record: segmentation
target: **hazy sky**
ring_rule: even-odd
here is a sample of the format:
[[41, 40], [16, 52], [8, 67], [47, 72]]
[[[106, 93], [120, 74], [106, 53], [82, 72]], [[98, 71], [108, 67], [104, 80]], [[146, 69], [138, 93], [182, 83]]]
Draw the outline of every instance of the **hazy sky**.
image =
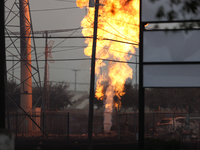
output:
[[[77, 84], [77, 90], [84, 90], [89, 91], [90, 73], [90, 67], [91, 63], [90, 60], [72, 61], [61, 61], [61, 59], [74, 59], [89, 58], [84, 55], [84, 48], [86, 45], [83, 38], [79, 39], [75, 39], [67, 38], [60, 39], [52, 38], [47, 41], [54, 40], [54, 43], [52, 51], [52, 56], [55, 61], [54, 63], [49, 63], [49, 73], [50, 81], [63, 81], [71, 83], [75, 83], [75, 73], [74, 69], [77, 70], [77, 83], [87, 83], [86, 85]], [[32, 23], [34, 31], [49, 30], [67, 29], [71, 29], [80, 28], [81, 21], [87, 13], [87, 9], [85, 8], [81, 9], [76, 6], [76, 0], [58, 0], [30, 0], [30, 4]], [[41, 80], [43, 81], [44, 67], [44, 59], [44, 54], [45, 39], [38, 38], [40, 39], [35, 38], [39, 63]], [[48, 33], [48, 36], [54, 37], [63, 36], [63, 37], [74, 36], [82, 36], [80, 29], [68, 32]], [[5, 3], [7, 7], [11, 8], [15, 0], [9, 0]], [[15, 76], [19, 77], [19, 63], [15, 67]], [[20, 18], [16, 18], [9, 23], [20, 25], [17, 20]], [[13, 65], [11, 61], [7, 63], [7, 68], [9, 68]], [[13, 28], [9, 30], [17, 32], [19, 31], [19, 28]], [[17, 55], [14, 49], [9, 47], [9, 50], [13, 53]], [[9, 53], [7, 53], [7, 59], [12, 60]], [[70, 89], [74, 90], [74, 84], [70, 84]], [[35, 34], [35, 36], [43, 37], [43, 34]], [[12, 9], [17, 12], [16, 6]], [[7, 46], [10, 41], [11, 40], [7, 39]], [[135, 65], [130, 65], [131, 67], [135, 69]], [[8, 9], [6, 9], [6, 17], [8, 13]], [[19, 45], [19, 41], [17, 41], [15, 45]], [[135, 82], [135, 75], [133, 78], [133, 82]], [[12, 74], [12, 69], [10, 69], [10, 73]], [[133, 57], [130, 61], [134, 61]], [[6, 20], [8, 21], [11, 17]], [[31, 57], [34, 58], [34, 56]]]
[[[66, 37], [82, 36], [80, 26], [81, 21], [87, 13], [87, 9], [85, 8], [81, 9], [76, 6], [76, 0], [30, 0], [31, 15], [33, 28], [34, 31], [68, 29], [78, 29], [69, 32], [49, 33], [48, 32], [48, 36], [55, 37], [61, 36]], [[55, 61], [54, 63], [49, 63], [49, 73], [50, 81], [63, 81], [71, 83], [75, 83], [75, 71], [72, 70], [77, 70], [77, 83], [88, 83], [84, 85], [77, 84], [77, 90], [84, 90], [89, 91], [90, 73], [90, 60], [72, 61], [66, 61], [66, 59], [76, 59], [89, 58], [84, 55], [84, 48], [86, 45], [83, 38], [65, 38], [59, 39], [55, 38], [51, 39], [49, 37], [48, 41], [54, 40], [54, 43], [52, 51], [52, 56]], [[35, 38], [39, 63], [40, 71], [41, 81], [43, 81], [44, 68], [44, 55], [45, 39]], [[153, 16], [155, 16], [155, 9], [161, 5], [160, 0], [156, 5], [144, 0], [143, 9], [144, 20], [152, 20]], [[15, 0], [7, 0], [6, 3], [5, 15], [6, 19], [9, 11], [8, 8], [11, 8], [13, 4], [13, 9], [16, 15], [18, 10], [14, 3]], [[14, 13], [11, 13], [6, 21], [10, 23], [8, 25], [19, 25], [19, 20], [18, 16], [12, 19]], [[15, 76], [19, 77], [20, 69], [18, 64], [16, 64], [14, 72]], [[137, 66], [129, 64], [132, 69], [133, 67], [133, 81], [134, 83], [136, 78], [135, 67]], [[19, 27], [15, 27], [5, 26], [14, 32], [19, 32]], [[15, 49], [9, 46], [8, 50], [14, 54], [18, 55]], [[10, 60], [7, 64], [8, 69], [14, 64]], [[7, 51], [7, 59], [12, 60], [9, 53]], [[70, 89], [74, 90], [74, 84], [70, 84]], [[6, 45], [12, 42], [8, 39], [6, 39]], [[37, 34], [34, 36], [42, 37], [42, 34]], [[19, 46], [19, 40], [17, 40], [15, 45]], [[131, 62], [135, 61], [135, 57], [132, 57]], [[10, 69], [9, 73], [12, 74], [12, 69]], [[159, 53], [160, 56], [164, 54]], [[32, 58], [36, 58], [33, 55]], [[12, 77], [9, 74], [8, 77]], [[152, 54], [148, 57], [153, 56]], [[8, 21], [11, 20], [11, 22]]]

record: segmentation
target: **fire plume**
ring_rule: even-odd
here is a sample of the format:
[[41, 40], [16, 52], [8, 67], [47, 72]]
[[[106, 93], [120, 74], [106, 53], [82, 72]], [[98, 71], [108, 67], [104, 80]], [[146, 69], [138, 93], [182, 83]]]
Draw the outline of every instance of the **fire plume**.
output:
[[[104, 126], [104, 130], [109, 131], [111, 126], [108, 125], [113, 123], [111, 123], [111, 114], [114, 107], [120, 107], [122, 104], [113, 104], [113, 97], [116, 96], [120, 99], [124, 94], [124, 85], [127, 78], [132, 78], [133, 72], [132, 68], [129, 67], [127, 63], [121, 63], [126, 62], [131, 59], [132, 55], [129, 54], [135, 54], [135, 49], [134, 45], [128, 43], [139, 43], [139, 0], [100, 0], [99, 8], [98, 25], [97, 35], [96, 60], [96, 64], [95, 71], [97, 78], [96, 89], [95, 96], [100, 100], [104, 100], [105, 110]], [[94, 8], [88, 7], [89, 3], [89, 0], [77, 0], [77, 6], [81, 8], [87, 7], [88, 11], [87, 15], [82, 20], [81, 25], [83, 28], [81, 33], [85, 36], [93, 36], [94, 16]], [[84, 54], [91, 57], [92, 53], [92, 48], [93, 38], [87, 38], [84, 42], [88, 45], [84, 50]], [[103, 94], [104, 88], [103, 83], [107, 82], [108, 84], [106, 91]], [[105, 59], [116, 60], [114, 61], [109, 61], [109, 63], [104, 62]], [[106, 115], [106, 113], [110, 113], [110, 116]], [[102, 68], [107, 68], [105, 69], [102, 72]], [[106, 39], [114, 39], [112, 40], [104, 40]]]

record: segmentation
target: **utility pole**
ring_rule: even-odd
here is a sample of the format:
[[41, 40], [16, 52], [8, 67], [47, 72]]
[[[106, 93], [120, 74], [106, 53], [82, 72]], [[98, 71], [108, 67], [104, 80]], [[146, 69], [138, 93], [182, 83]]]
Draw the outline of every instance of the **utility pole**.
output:
[[95, 5], [94, 23], [93, 40], [92, 55], [91, 66], [91, 70], [90, 87], [90, 92], [89, 105], [89, 109], [88, 126], [88, 150], [92, 150], [92, 141], [93, 125], [93, 116], [94, 94], [94, 89], [95, 73], [95, 65], [96, 49], [97, 33], [98, 17], [99, 1], [100, 0], [96, 0]]
[[48, 65], [47, 62], [48, 49], [47, 45], [48, 41], [48, 33], [49, 32], [45, 31], [45, 37], [46, 35], [45, 42], [45, 64], [44, 77], [44, 81], [43, 94], [42, 109], [43, 112], [46, 111], [47, 107], [47, 74], [48, 76], [47, 72], [47, 68], [48, 70], [47, 65]]
[[76, 91], [76, 86], [77, 82], [76, 81], [77, 75], [77, 71], [81, 71], [80, 70], [74, 69], [75, 70], [71, 70], [75, 72], [75, 88], [74, 86], [75, 89], [74, 90]]

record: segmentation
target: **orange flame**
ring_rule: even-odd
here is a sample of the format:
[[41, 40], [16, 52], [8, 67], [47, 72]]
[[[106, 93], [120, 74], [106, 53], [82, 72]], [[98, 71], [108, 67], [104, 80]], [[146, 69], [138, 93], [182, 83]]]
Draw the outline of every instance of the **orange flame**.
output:
[[[102, 59], [109, 59], [126, 62], [131, 59], [132, 55], [127, 54], [130, 53], [135, 53], [134, 46], [127, 43], [130, 42], [139, 43], [139, 0], [100, 0], [99, 10], [98, 23], [97, 39], [96, 58], [97, 58], [95, 72], [97, 76], [97, 83], [95, 96], [102, 101], [106, 96], [105, 104], [105, 111], [112, 112], [113, 105], [115, 107], [121, 107], [121, 104], [113, 104], [113, 96], [116, 95], [119, 99], [125, 94], [123, 91], [125, 82], [127, 78], [132, 78], [133, 72], [127, 63], [123, 63], [111, 61], [109, 63], [105, 63]], [[93, 36], [94, 16], [94, 8], [89, 8], [89, 0], [77, 0], [77, 6], [81, 8], [86, 7], [88, 8], [88, 13], [82, 20], [81, 25], [83, 27], [82, 34], [85, 36]], [[91, 57], [92, 53], [92, 48], [93, 38], [87, 38], [84, 42], [88, 45], [84, 50], [84, 54]], [[104, 90], [103, 82], [107, 81], [109, 84], [106, 91], [104, 97], [103, 88]], [[104, 39], [111, 39], [124, 42], [119, 42], [108, 40], [102, 40]], [[101, 73], [100, 69], [107, 67], [107, 69], [104, 69]]]

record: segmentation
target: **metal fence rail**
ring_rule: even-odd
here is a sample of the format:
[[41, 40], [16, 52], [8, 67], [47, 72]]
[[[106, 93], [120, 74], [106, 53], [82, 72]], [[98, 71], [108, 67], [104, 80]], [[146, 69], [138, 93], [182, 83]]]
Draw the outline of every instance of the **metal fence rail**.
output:
[[[30, 115], [33, 120], [38, 124], [38, 126], [32, 122], [32, 131], [27, 130], [27, 119], [24, 113], [16, 112], [9, 112], [6, 116], [6, 124], [9, 128], [11, 132], [15, 134], [16, 138], [25, 137], [30, 137], [53, 138], [65, 138], [69, 140], [78, 137], [83, 140], [87, 139], [88, 127], [88, 111], [61, 111], [53, 112], [49, 111], [47, 112], [32, 112]], [[112, 124], [110, 133], [104, 133], [104, 112], [98, 112], [94, 112], [93, 133], [94, 141], [95, 139], [114, 140], [123, 140], [136, 141], [137, 139], [139, 129], [138, 124], [138, 112], [124, 113], [112, 113]], [[158, 137], [157, 127], [157, 123], [164, 118], [186, 117], [187, 112], [180, 112], [174, 111], [176, 112], [145, 112], [145, 137]], [[200, 117], [200, 114], [195, 113], [189, 115], [191, 119], [195, 118]], [[39, 126], [43, 129], [44, 133], [37, 127]], [[165, 138], [174, 138], [171, 136], [165, 136]], [[200, 124], [200, 119], [196, 121]]]

